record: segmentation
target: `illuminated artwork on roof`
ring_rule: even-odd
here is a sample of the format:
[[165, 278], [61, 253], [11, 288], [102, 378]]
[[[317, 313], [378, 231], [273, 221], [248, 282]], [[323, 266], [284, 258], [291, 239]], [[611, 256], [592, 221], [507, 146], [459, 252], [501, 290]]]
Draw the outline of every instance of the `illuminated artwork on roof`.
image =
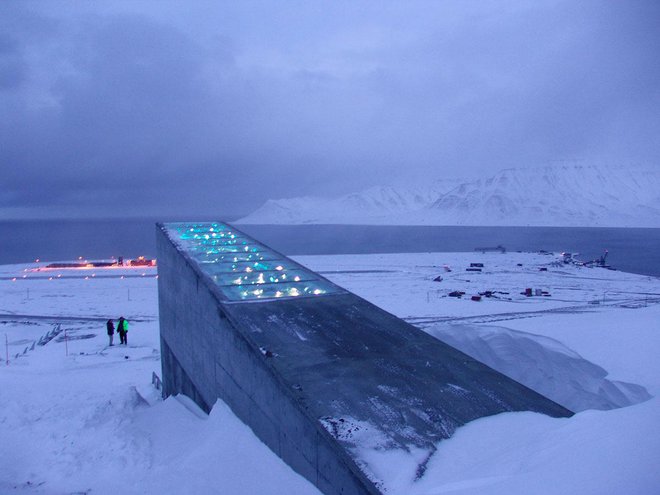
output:
[[169, 223], [164, 225], [173, 241], [186, 252], [217, 285], [225, 297], [231, 301], [242, 301], [324, 295], [345, 292], [341, 288], [324, 279], [320, 276], [223, 223], [216, 222], [206, 223]]

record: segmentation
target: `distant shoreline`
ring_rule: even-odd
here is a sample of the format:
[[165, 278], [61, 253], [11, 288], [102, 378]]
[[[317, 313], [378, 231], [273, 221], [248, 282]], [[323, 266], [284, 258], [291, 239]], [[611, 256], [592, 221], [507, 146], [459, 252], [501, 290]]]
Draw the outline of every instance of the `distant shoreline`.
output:
[[[627, 272], [660, 277], [660, 228], [550, 227], [453, 227], [346, 225], [258, 225], [242, 224], [237, 227], [267, 245], [287, 255], [396, 253], [427, 252], [473, 252], [476, 247], [502, 245], [509, 251], [537, 252], [541, 250], [580, 253], [579, 259], [587, 260], [595, 259], [602, 255], [605, 249], [609, 250], [609, 262], [613, 267]], [[0, 222], [0, 264], [30, 263], [37, 259], [52, 262], [75, 259], [81, 256], [88, 259], [134, 258], [140, 256], [155, 257], [155, 219], [135, 220], [47, 221]]]

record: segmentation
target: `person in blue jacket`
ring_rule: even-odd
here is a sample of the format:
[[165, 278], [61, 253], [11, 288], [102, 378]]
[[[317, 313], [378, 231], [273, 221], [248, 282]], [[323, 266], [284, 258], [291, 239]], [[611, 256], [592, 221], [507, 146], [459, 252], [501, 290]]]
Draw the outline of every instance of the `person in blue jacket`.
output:
[[112, 319], [109, 319], [106, 324], [107, 332], [109, 339], [109, 346], [113, 346], [113, 338], [115, 331], [115, 329], [114, 324]]

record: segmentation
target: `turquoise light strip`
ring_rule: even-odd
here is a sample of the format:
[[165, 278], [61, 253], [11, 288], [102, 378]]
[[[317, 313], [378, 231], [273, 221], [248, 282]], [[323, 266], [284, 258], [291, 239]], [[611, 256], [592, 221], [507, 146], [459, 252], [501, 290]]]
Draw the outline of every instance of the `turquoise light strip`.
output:
[[283, 256], [226, 224], [219, 222], [191, 223], [166, 223], [165, 226], [171, 239], [194, 260], [198, 262], [200, 269], [212, 279], [226, 298], [231, 301], [248, 301], [270, 299], [284, 299], [302, 297], [312, 297], [345, 292], [344, 290], [288, 258]]

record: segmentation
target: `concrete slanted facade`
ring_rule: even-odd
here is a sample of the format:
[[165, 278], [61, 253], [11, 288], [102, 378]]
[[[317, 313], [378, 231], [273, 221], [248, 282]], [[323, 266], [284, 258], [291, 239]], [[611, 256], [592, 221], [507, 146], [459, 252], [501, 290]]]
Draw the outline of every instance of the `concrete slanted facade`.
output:
[[[431, 457], [438, 441], [449, 438], [458, 427], [475, 419], [508, 411], [534, 411], [557, 417], [571, 416], [572, 412], [329, 281], [222, 222], [159, 224], [157, 230], [159, 304], [164, 393], [188, 395], [207, 412], [220, 397], [277, 455], [326, 494], [381, 494], [378, 482], [356, 450], [365, 441], [375, 449], [425, 449]], [[418, 475], [423, 475], [424, 465], [419, 466]]]

